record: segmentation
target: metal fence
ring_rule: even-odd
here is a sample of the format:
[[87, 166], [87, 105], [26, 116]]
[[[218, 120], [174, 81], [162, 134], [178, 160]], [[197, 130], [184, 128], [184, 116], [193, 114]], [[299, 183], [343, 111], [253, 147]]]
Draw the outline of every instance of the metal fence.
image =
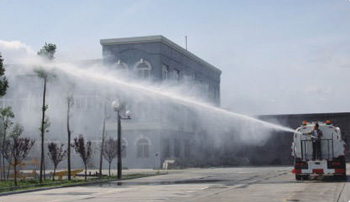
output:
[[[334, 156], [334, 150], [333, 139], [321, 139], [321, 145], [322, 159], [332, 159]], [[302, 159], [306, 161], [308, 160], [312, 160], [313, 154], [312, 140], [301, 140], [301, 153]]]

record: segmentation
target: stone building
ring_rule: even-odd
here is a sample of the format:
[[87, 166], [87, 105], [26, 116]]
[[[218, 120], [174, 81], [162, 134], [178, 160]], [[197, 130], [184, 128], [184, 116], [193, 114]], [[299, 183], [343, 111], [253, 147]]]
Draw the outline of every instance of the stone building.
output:
[[[216, 106], [220, 106], [220, 79], [221, 71], [212, 65], [164, 37], [162, 36], [147, 36], [145, 37], [139, 37], [112, 39], [102, 39], [101, 43], [103, 51], [103, 60], [104, 64], [113, 68], [127, 71], [128, 75], [142, 81], [146, 80], [153, 83], [171, 82], [176, 85], [187, 82], [196, 87], [202, 99], [211, 103]], [[168, 103], [164, 106], [156, 101], [152, 102], [142, 101], [142, 99], [125, 99], [134, 115], [132, 120], [123, 121], [122, 126], [123, 139], [122, 140], [125, 150], [123, 156], [123, 166], [131, 168], [159, 168], [166, 159], [173, 159], [177, 162], [179, 166], [194, 164], [195, 159], [191, 157], [196, 151], [195, 144], [195, 138], [198, 134], [198, 128], [196, 128], [195, 114], [192, 110], [177, 103]], [[117, 127], [115, 122], [110, 121], [106, 126], [107, 136], [112, 136], [116, 137]]]
[[104, 39], [100, 40], [103, 50], [103, 57], [105, 64], [114, 65], [115, 68], [125, 68], [129, 71], [133, 71], [140, 78], [155, 81], [162, 81], [171, 79], [175, 80], [184, 81], [189, 80], [194, 81], [206, 91], [206, 99], [218, 106], [220, 105], [220, 81], [221, 71], [212, 65], [164, 37], [159, 35], [159, 36], [134, 37], [130, 38]]
[[[116, 91], [107, 96], [96, 83], [85, 80], [72, 88], [65, 75], [58, 74], [56, 78], [47, 84], [47, 101], [48, 109], [46, 114], [51, 124], [48, 132], [45, 136], [45, 144], [52, 142], [57, 142], [66, 144], [67, 138], [66, 120], [67, 116], [67, 96], [72, 96], [74, 103], [71, 107], [70, 118], [72, 134], [72, 139], [82, 134], [88, 140], [92, 141], [94, 149], [94, 159], [91, 163], [90, 168], [98, 168], [103, 119], [109, 117], [106, 121], [106, 138], [117, 139], [117, 126], [114, 113], [110, 104], [116, 97], [127, 104], [133, 115], [131, 120], [122, 121], [123, 167], [134, 168], [159, 168], [166, 159], [174, 159], [178, 166], [185, 166], [194, 161], [196, 137], [199, 135], [196, 118], [197, 114], [190, 108], [169, 100], [165, 101], [161, 98], [135, 93], [130, 97], [127, 90], [122, 93], [120, 88], [116, 88]], [[220, 79], [221, 71], [193, 54], [162, 36], [151, 36], [147, 37], [141, 37], [114, 39], [101, 39], [103, 54], [103, 59], [83, 61], [76, 66], [83, 68], [91, 66], [99, 67], [103, 64], [108, 68], [126, 72], [128, 76], [136, 81], [158, 84], [167, 83], [175, 86], [185, 84], [195, 88], [202, 100], [206, 101], [216, 106], [220, 106]], [[24, 135], [33, 137], [38, 140], [29, 157], [39, 159], [40, 147], [38, 126], [40, 126], [42, 101], [43, 81], [32, 72], [20, 74], [10, 72], [17, 72], [21, 67], [21, 65], [7, 65], [6, 69], [9, 74], [10, 87], [5, 97], [0, 100], [0, 107], [11, 106], [16, 116], [16, 121], [22, 124], [25, 129]], [[73, 168], [82, 167], [81, 160], [73, 151]], [[46, 158], [47, 169], [51, 167], [51, 162]], [[66, 167], [66, 161], [62, 161], [61, 167]], [[116, 167], [117, 160], [114, 160], [112, 167]]]

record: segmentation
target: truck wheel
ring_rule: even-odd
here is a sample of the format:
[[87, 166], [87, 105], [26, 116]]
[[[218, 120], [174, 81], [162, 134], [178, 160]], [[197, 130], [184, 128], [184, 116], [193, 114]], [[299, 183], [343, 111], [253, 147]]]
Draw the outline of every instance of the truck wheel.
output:
[[305, 180], [309, 180], [310, 175], [309, 177], [309, 175], [306, 175], [302, 176], [302, 179]]
[[345, 174], [338, 177], [340, 177], [340, 180], [347, 180], [347, 175]]
[[302, 180], [302, 176], [300, 175], [295, 175], [295, 179], [298, 181]]
[[347, 176], [345, 175], [335, 175], [337, 176], [333, 176], [333, 179], [340, 181], [344, 181], [347, 180]]

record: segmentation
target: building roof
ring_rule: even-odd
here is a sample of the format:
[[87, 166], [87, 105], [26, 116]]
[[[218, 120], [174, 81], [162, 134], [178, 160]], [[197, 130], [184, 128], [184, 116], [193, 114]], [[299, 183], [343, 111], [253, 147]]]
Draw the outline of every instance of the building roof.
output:
[[132, 37], [124, 38], [104, 39], [100, 40], [101, 45], [105, 46], [123, 44], [144, 43], [150, 43], [159, 42], [164, 44], [172, 48], [191, 59], [203, 64], [213, 70], [221, 74], [221, 70], [210, 64], [192, 53], [180, 46], [165, 37], [161, 35], [155, 35], [153, 36]]
[[331, 112], [327, 113], [317, 113], [299, 114], [285, 114], [267, 115], [261, 115], [257, 117], [262, 118], [297, 118], [303, 117], [301, 118], [314, 117], [316, 116], [321, 117], [327, 117], [331, 116], [344, 117], [350, 117], [350, 112]]

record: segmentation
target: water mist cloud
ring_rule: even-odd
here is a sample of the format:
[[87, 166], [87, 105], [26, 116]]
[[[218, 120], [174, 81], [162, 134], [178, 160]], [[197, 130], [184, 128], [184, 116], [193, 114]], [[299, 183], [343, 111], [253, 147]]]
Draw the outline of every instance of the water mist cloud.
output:
[[21, 61], [19, 60], [27, 59], [36, 55], [35, 51], [29, 46], [19, 41], [8, 41], [0, 40], [0, 51], [2, 55], [5, 60], [5, 64], [11, 64], [16, 63]]
[[[110, 106], [112, 100], [118, 98], [126, 103], [126, 108], [130, 108], [133, 113], [133, 120], [143, 122], [148, 127], [157, 127], [165, 131], [179, 131], [176, 135], [188, 138], [198, 147], [205, 148], [205, 152], [209, 152], [213, 149], [221, 150], [225, 143], [229, 149], [234, 148], [234, 152], [240, 151], [242, 147], [248, 145], [263, 146], [274, 131], [287, 131], [292, 134], [292, 129], [254, 119], [250, 117], [235, 113], [213, 106], [205, 99], [207, 95], [201, 86], [196, 85], [193, 81], [185, 79], [181, 82], [169, 80], [165, 82], [141, 81], [133, 76], [133, 72], [127, 72], [106, 66], [101, 63], [88, 64], [84, 63], [73, 63], [55, 59], [52, 63], [41, 59], [29, 48], [21, 43], [16, 43], [11, 47], [25, 50], [29, 50], [27, 56], [32, 55], [29, 57], [21, 58], [16, 65], [9, 66], [10, 71], [6, 71], [10, 81], [9, 95], [5, 95], [5, 99], [9, 98], [22, 103], [18, 108], [14, 107], [17, 121], [25, 126], [25, 134], [36, 139], [40, 136], [38, 130], [40, 119], [42, 81], [34, 75], [33, 70], [39, 67], [54, 73], [57, 77], [48, 83], [47, 94], [47, 103], [49, 107], [47, 113], [51, 123], [50, 130], [46, 137], [48, 141], [60, 141], [65, 142], [66, 138], [65, 124], [67, 104], [65, 99], [72, 94], [75, 102], [71, 119], [71, 127], [73, 131], [73, 137], [83, 134], [86, 138], [92, 140], [98, 145], [100, 137], [104, 109], [103, 105], [107, 105], [108, 117], [114, 117], [113, 111]], [[162, 138], [172, 138], [170, 134], [162, 133]], [[107, 136], [115, 137], [114, 131], [109, 131]], [[108, 121], [112, 127], [115, 120], [111, 118]], [[199, 152], [197, 157], [201, 156], [205, 158], [204, 152]], [[98, 146], [94, 149], [98, 151]]]

